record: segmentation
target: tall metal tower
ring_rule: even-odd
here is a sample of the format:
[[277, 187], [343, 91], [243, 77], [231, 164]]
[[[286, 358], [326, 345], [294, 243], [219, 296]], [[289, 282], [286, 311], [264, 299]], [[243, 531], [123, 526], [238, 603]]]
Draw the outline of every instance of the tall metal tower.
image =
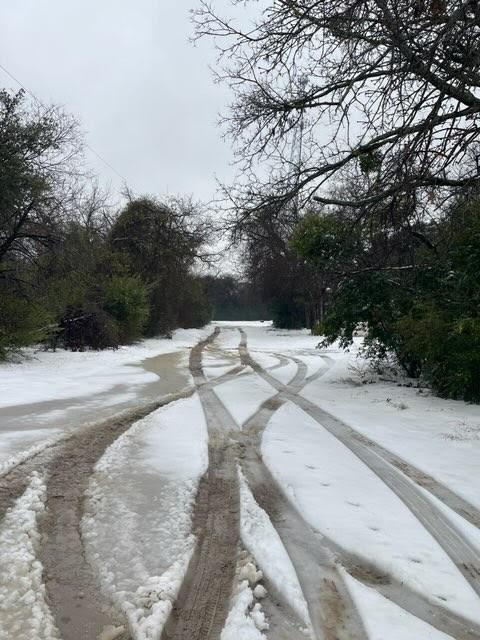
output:
[[[292, 186], [298, 190], [292, 203], [295, 217], [298, 217], [298, 213], [300, 194], [298, 187], [300, 176], [300, 172], [302, 164], [304, 127], [305, 127], [305, 114], [303, 109], [301, 109], [300, 115], [295, 124], [292, 131], [292, 139], [289, 162], [289, 169], [294, 175]], [[302, 97], [306, 92], [308, 80], [305, 74], [298, 79], [299, 93]]]

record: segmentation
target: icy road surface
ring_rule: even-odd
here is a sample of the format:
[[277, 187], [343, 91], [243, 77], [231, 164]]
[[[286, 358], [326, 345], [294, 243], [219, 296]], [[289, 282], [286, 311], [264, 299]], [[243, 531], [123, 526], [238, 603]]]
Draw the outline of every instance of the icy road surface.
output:
[[363, 385], [360, 373], [365, 366], [358, 353], [359, 341], [350, 352], [317, 349], [319, 339], [303, 331], [280, 331], [259, 323], [215, 323], [201, 331], [178, 331], [171, 340], [151, 340], [113, 352], [73, 354], [32, 353], [22, 364], [0, 365], [0, 640], [303, 640], [480, 640], [480, 407], [436, 398], [426, 391], [383, 381]]

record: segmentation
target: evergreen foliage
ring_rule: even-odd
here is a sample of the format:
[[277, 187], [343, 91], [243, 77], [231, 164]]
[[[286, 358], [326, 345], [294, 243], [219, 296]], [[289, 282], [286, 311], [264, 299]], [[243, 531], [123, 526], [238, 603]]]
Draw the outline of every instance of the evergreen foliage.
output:
[[[477, 274], [480, 261], [480, 200], [468, 194], [460, 198], [424, 230], [430, 237], [429, 248], [414, 235], [407, 236], [384, 229], [373, 230], [365, 225], [348, 225], [340, 214], [331, 213], [304, 217], [293, 235], [292, 243], [301, 256], [329, 275], [335, 283], [327, 315], [316, 331], [324, 333], [326, 345], [338, 340], [345, 346], [351, 344], [359, 324], [366, 327], [365, 343], [370, 357], [381, 358], [393, 352], [409, 376], [423, 376], [440, 396], [480, 402], [480, 281]], [[379, 247], [388, 249], [380, 253]]]

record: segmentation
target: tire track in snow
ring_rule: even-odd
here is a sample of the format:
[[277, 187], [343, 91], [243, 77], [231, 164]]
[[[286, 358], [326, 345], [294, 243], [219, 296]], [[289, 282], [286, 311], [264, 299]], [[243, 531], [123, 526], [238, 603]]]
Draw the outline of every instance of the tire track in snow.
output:
[[241, 458], [241, 465], [251, 490], [260, 507], [268, 514], [290, 557], [297, 573], [307, 603], [312, 624], [317, 640], [367, 640], [368, 637], [351, 598], [336, 568], [334, 555], [320, 543], [318, 537], [283, 493], [262, 460], [260, 450], [262, 433], [271, 417], [284, 401], [275, 397], [266, 401], [255, 415], [247, 421], [239, 438], [242, 445]]
[[[413, 481], [428, 491], [456, 513], [476, 527], [480, 529], [480, 510], [437, 480], [414, 465], [358, 432], [325, 411], [319, 409], [325, 415], [339, 423], [349, 430], [349, 437], [362, 443], [375, 452]], [[285, 386], [272, 376], [253, 359], [248, 351], [245, 332], [239, 328], [242, 338], [240, 345], [240, 352], [241, 362], [246, 366], [250, 366], [279, 391], [285, 390]], [[321, 370], [306, 378], [305, 383], [310, 383], [321, 375]], [[322, 356], [333, 364], [334, 360], [326, 356]], [[304, 398], [299, 398], [303, 401], [310, 402]], [[309, 404], [313, 407], [319, 408], [312, 403]]]
[[[209, 485], [212, 479], [207, 475], [201, 482], [195, 511], [194, 530], [199, 538], [197, 553], [190, 566], [187, 577], [170, 620], [163, 635], [162, 640], [173, 638], [217, 638], [221, 633], [229, 611], [230, 597], [235, 577], [234, 571], [239, 540], [239, 513], [235, 513], [236, 518], [235, 527], [230, 526], [230, 532], [236, 536], [229, 541], [229, 559], [226, 564], [222, 547], [206, 523], [209, 513], [219, 509], [208, 504]], [[223, 473], [221, 466], [225, 461], [214, 457], [218, 454], [217, 445], [224, 452], [226, 448], [230, 457], [229, 464], [234, 463], [235, 473], [238, 460], [239, 449], [237, 441], [238, 427], [232, 417], [218, 398], [213, 392], [213, 387], [233, 379], [246, 368], [242, 365], [212, 380], [207, 381], [204, 375], [201, 362], [202, 351], [220, 333], [218, 328], [212, 336], [191, 353], [191, 371], [198, 388], [205, 412], [209, 429], [210, 451], [210, 465], [209, 472], [216, 474]], [[293, 633], [291, 623], [282, 610], [284, 603], [268, 598], [264, 603], [271, 618], [272, 629], [278, 637], [291, 638]], [[211, 601], [215, 602], [212, 614], [207, 611], [207, 616], [216, 617], [200, 635], [196, 636], [198, 621]], [[212, 568], [205, 573], [198, 567], [212, 562], [208, 558], [209, 549], [223, 565], [211, 577]], [[197, 610], [191, 611], [191, 605], [187, 605], [187, 600], [197, 597], [199, 592], [203, 595], [196, 604]], [[223, 603], [223, 615], [219, 616], [218, 605]], [[235, 485], [236, 496], [235, 500], [239, 499], [239, 486]], [[202, 559], [201, 555], [203, 546], [207, 548]], [[225, 582], [225, 564], [228, 568]], [[217, 595], [212, 594], [212, 588], [216, 589]], [[229, 467], [229, 476], [234, 467]], [[252, 375], [251, 371], [244, 375]]]
[[273, 355], [278, 358], [279, 362], [276, 364], [268, 368], [269, 372], [285, 366], [288, 365], [289, 361], [286, 357], [281, 354], [276, 353]]
[[480, 511], [456, 493], [410, 463], [359, 433], [355, 432], [353, 436], [360, 442], [379, 454], [386, 460], [414, 482], [428, 491], [456, 513], [476, 527], [480, 529]]
[[193, 528], [198, 540], [197, 547], [178, 597], [162, 636], [162, 640], [213, 640], [219, 638], [228, 615], [231, 592], [234, 583], [239, 535], [239, 486], [236, 465], [237, 452], [235, 444], [229, 437], [229, 432], [238, 429], [233, 419], [215, 395], [204, 375], [202, 365], [202, 353], [205, 347], [213, 341], [219, 332], [218, 327], [212, 335], [192, 349], [190, 359], [190, 370], [194, 379], [205, 414], [209, 436], [209, 469], [200, 484], [195, 507]]
[[[239, 349], [242, 363], [250, 366], [279, 392], [276, 398], [277, 402], [291, 401], [298, 406], [336, 437], [376, 474], [404, 503], [444, 550], [476, 592], [480, 595], [480, 560], [478, 552], [450, 522], [416, 487], [412, 480], [406, 477], [379, 454], [360, 440], [354, 430], [298, 394], [298, 390], [292, 390], [290, 385], [284, 386], [253, 360], [248, 351], [246, 333], [240, 328], [241, 338]], [[391, 581], [388, 585], [374, 585], [381, 593], [424, 621], [458, 639], [480, 638], [480, 626], [453, 614], [427, 600], [407, 591], [404, 586]], [[355, 558], [344, 567], [348, 570], [348, 564], [354, 568], [354, 577], [360, 578], [363, 571], [359, 572]]]
[[[90, 476], [96, 463], [110, 445], [135, 422], [168, 403], [193, 394], [194, 388], [168, 395], [156, 402], [124, 412], [101, 422], [78, 429], [20, 463], [0, 478], [0, 518], [24, 492], [32, 473], [39, 472], [46, 474], [46, 513], [40, 524], [42, 539], [38, 554], [44, 569], [43, 577], [49, 605], [63, 640], [96, 640], [104, 627], [113, 623], [124, 624], [123, 620], [111, 621], [93, 569], [86, 560], [80, 532], [80, 522], [83, 515], [83, 505], [84, 493]], [[127, 632], [116, 636], [119, 640], [126, 640], [131, 636]]]
[[[44, 542], [40, 549], [39, 557], [44, 567], [44, 578], [49, 601], [63, 640], [95, 640], [104, 627], [112, 624], [124, 624], [123, 620], [113, 621], [103, 608], [106, 604], [100, 590], [95, 572], [86, 559], [80, 531], [80, 523], [83, 516], [84, 493], [96, 463], [110, 445], [136, 422], [157, 409], [175, 400], [192, 395], [194, 390], [189, 390], [171, 395], [160, 401], [116, 418], [110, 419], [99, 425], [80, 430], [67, 440], [56, 456], [47, 465], [47, 514], [40, 528]], [[118, 638], [130, 638], [126, 632]]]
[[[247, 451], [253, 447], [256, 455], [245, 456], [248, 461], [248, 468], [244, 470], [254, 489], [256, 482], [255, 477], [264, 475], [264, 483], [276, 490], [275, 502], [291, 512], [288, 525], [282, 525], [282, 518], [275, 518], [283, 532], [275, 525], [288, 550], [290, 546], [289, 536], [292, 529], [303, 527], [303, 539], [308, 539], [313, 561], [318, 563], [318, 557], [325, 559], [332, 558], [339, 562], [348, 573], [367, 586], [374, 588], [382, 595], [408, 612], [436, 628], [456, 638], [468, 640], [479, 637], [474, 631], [467, 628], [467, 622], [411, 590], [398, 580], [384, 574], [371, 564], [366, 563], [364, 559], [347, 552], [332, 540], [323, 534], [320, 540], [310, 527], [284, 494], [263, 462], [261, 454], [261, 440], [264, 429], [275, 412], [285, 403], [286, 399], [280, 394], [266, 401], [259, 410], [244, 426], [245, 438], [250, 440]], [[305, 568], [300, 565], [298, 571], [301, 583], [306, 586], [305, 593], [308, 601], [313, 603], [313, 607], [318, 606], [313, 585], [309, 584], [309, 578], [305, 579], [303, 575]], [[346, 594], [348, 606], [352, 607], [350, 595]], [[268, 512], [268, 500], [262, 507]], [[292, 513], [297, 520], [292, 525]], [[308, 598], [311, 591], [313, 598]], [[336, 578], [342, 582], [341, 577]], [[318, 371], [315, 376], [319, 376]]]
[[[293, 379], [288, 383], [287, 387], [294, 392], [299, 391], [304, 386], [307, 374], [308, 369], [306, 364], [302, 361], [295, 357], [291, 356], [291, 360], [296, 363], [297, 367], [297, 372]], [[322, 371], [323, 374], [326, 371]]]
[[[240, 462], [252, 493], [260, 506], [269, 516], [283, 543], [291, 559], [296, 571], [306, 599], [313, 628], [317, 640], [367, 640], [368, 638], [361, 619], [349, 593], [335, 565], [335, 557], [328, 548], [321, 544], [316, 534], [284, 494], [263, 462], [260, 449], [263, 431], [272, 416], [285, 401], [279, 394], [265, 401], [258, 410], [243, 426], [242, 430], [237, 436], [241, 445]], [[292, 359], [297, 365], [297, 373], [286, 387], [297, 393], [307, 382], [307, 365], [293, 356]], [[240, 347], [241, 358], [245, 365], [250, 364], [246, 351], [246, 336], [242, 335]], [[327, 371], [328, 367], [320, 370], [310, 377], [319, 377]]]
[[324, 412], [306, 399], [298, 396], [294, 398], [287, 391], [287, 397], [325, 428], [349, 449], [381, 479], [405, 504], [449, 556], [478, 595], [480, 595], [480, 555], [478, 551], [434, 504], [418, 490], [413, 481], [403, 475], [398, 469], [394, 467], [378, 453], [353, 437], [353, 430]]

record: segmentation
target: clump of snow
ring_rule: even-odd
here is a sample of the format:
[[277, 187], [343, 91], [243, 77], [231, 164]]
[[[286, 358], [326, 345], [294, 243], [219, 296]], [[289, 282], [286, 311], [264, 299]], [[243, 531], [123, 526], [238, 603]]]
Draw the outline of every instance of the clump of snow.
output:
[[1, 622], [0, 637], [4, 640], [55, 640], [60, 637], [47, 603], [45, 589], [42, 578], [43, 568], [37, 557], [37, 552], [40, 541], [40, 535], [36, 523], [45, 511], [46, 488], [43, 480], [35, 472], [31, 479], [30, 484], [24, 493], [6, 514], [0, 526], [0, 618]]
[[255, 598], [260, 599], [262, 599], [266, 597], [268, 593], [264, 586], [259, 584], [258, 584], [253, 591]]
[[199, 480], [208, 467], [207, 432], [204, 415], [197, 395], [175, 402], [154, 412], [134, 425], [111, 445], [97, 464], [87, 492], [86, 514], [82, 522], [82, 532], [88, 558], [98, 571], [102, 588], [112, 603], [115, 612], [126, 617], [132, 634], [136, 640], [158, 640], [186, 573], [196, 541], [191, 533], [192, 513]]
[[123, 626], [116, 627], [112, 625], [107, 625], [103, 630], [98, 637], [97, 640], [115, 640], [125, 632], [125, 627]]
[[239, 573], [239, 580], [248, 580], [249, 584], [254, 585], [258, 582], [263, 578], [263, 572], [257, 570], [256, 566], [251, 562], [247, 562], [241, 566]]
[[[302, 623], [309, 627], [311, 623], [306, 602], [297, 575], [290, 558], [278, 534], [265, 511], [256, 502], [241, 471], [239, 469], [240, 491], [240, 528], [242, 543], [258, 563], [266, 577], [275, 589], [289, 604], [297, 615]], [[261, 592], [254, 594], [259, 598], [264, 597]], [[262, 585], [257, 585], [256, 589], [263, 590]], [[240, 577], [248, 577], [242, 573]], [[243, 572], [248, 565], [243, 566]]]
[[146, 580], [144, 584], [138, 587], [132, 598], [123, 601], [122, 608], [127, 618], [130, 628], [134, 634], [135, 640], [160, 640], [164, 626], [167, 621], [188, 568], [193, 550], [193, 546], [179, 559], [172, 564], [161, 576], [152, 576]]
[[237, 569], [237, 588], [232, 598], [230, 610], [219, 640], [264, 640], [265, 636], [262, 632], [268, 630], [269, 626], [260, 603], [256, 602], [255, 590], [259, 587], [257, 583], [262, 577], [262, 572], [257, 570], [253, 560], [248, 553], [241, 552]]

